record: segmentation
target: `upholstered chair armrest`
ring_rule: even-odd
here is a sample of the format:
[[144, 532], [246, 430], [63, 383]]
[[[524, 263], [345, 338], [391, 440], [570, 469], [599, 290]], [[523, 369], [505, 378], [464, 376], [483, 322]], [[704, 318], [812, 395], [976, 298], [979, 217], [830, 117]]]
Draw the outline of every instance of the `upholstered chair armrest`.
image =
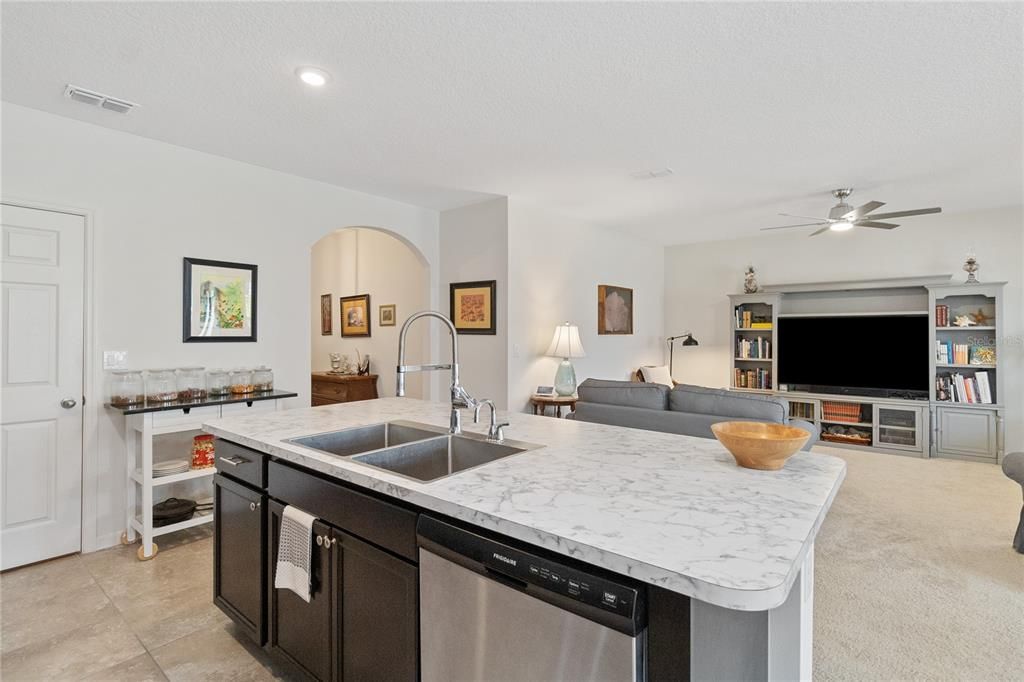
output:
[[812, 434], [803, 448], [803, 450], [808, 450], [818, 442], [820, 434], [819, 430], [813, 423], [799, 419], [788, 419], [787, 425], [806, 430]]

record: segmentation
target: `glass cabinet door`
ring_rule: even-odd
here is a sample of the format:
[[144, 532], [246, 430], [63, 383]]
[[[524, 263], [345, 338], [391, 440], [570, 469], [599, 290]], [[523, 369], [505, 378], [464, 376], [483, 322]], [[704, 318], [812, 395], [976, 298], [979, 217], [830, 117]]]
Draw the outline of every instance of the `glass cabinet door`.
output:
[[875, 405], [875, 422], [877, 430], [876, 445], [891, 448], [921, 451], [921, 432], [922, 410], [918, 408], [906, 408], [884, 405]]

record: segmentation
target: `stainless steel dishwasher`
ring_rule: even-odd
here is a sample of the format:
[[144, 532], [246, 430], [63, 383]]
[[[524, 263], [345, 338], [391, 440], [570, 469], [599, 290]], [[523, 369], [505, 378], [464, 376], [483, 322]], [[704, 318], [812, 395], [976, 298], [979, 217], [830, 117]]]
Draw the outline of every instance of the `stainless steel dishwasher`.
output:
[[601, 577], [566, 565], [540, 552], [527, 552], [421, 514], [418, 525], [420, 585], [420, 622], [421, 674], [422, 682], [542, 680], [642, 680], [645, 676], [645, 595], [642, 586]]

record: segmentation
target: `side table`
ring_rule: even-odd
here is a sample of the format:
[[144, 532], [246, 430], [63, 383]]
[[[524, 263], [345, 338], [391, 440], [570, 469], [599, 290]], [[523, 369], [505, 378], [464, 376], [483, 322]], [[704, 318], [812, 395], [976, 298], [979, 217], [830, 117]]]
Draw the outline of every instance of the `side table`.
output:
[[556, 418], [561, 418], [563, 406], [568, 406], [570, 411], [574, 411], [579, 396], [537, 395], [530, 397], [534, 415], [546, 415], [546, 407], [553, 406]]

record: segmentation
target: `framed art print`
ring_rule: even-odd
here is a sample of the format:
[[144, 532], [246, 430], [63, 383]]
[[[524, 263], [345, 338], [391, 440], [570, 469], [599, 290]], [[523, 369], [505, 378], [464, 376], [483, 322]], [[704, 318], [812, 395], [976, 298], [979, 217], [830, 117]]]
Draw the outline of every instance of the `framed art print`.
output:
[[183, 261], [183, 342], [255, 342], [257, 338], [257, 265], [191, 258], [185, 257]]
[[331, 293], [321, 295], [321, 335], [327, 336], [332, 335], [332, 327], [333, 309], [332, 305], [333, 297]]
[[341, 337], [371, 337], [370, 302], [369, 294], [340, 297]]
[[450, 317], [459, 334], [496, 334], [496, 280], [455, 283], [450, 283]]
[[607, 285], [598, 285], [598, 335], [612, 334], [625, 335], [633, 334], [633, 290], [629, 288]]
[[379, 306], [379, 324], [381, 327], [392, 326], [396, 326], [396, 304], [390, 304], [386, 305]]

